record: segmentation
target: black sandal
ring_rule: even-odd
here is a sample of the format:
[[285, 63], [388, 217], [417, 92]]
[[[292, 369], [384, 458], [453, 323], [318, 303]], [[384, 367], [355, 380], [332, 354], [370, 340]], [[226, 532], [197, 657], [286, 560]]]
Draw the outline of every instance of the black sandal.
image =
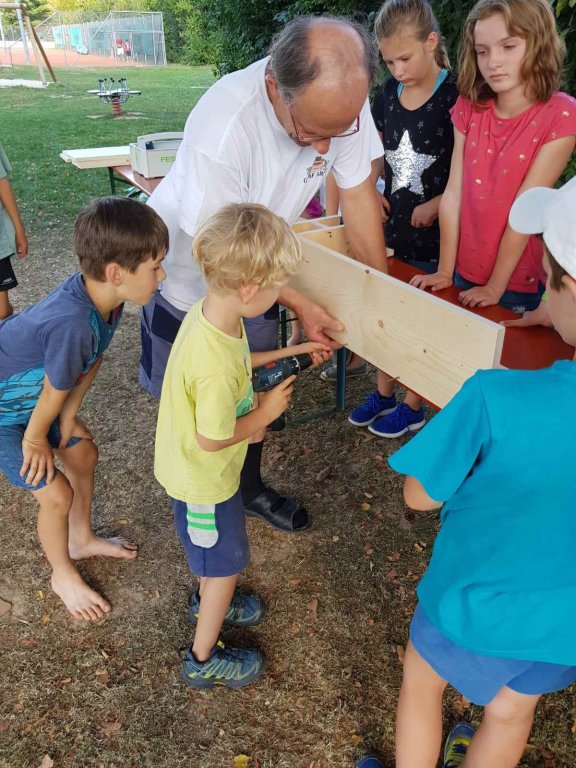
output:
[[264, 521], [277, 530], [289, 533], [299, 533], [308, 529], [311, 524], [307, 510], [295, 498], [283, 497], [270, 487], [265, 490], [249, 503], [244, 505], [245, 515]]

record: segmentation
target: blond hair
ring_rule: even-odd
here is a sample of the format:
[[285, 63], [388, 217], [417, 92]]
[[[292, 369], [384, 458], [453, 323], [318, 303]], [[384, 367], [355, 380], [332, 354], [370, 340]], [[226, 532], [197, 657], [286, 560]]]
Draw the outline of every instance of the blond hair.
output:
[[459, 64], [458, 87], [461, 94], [476, 104], [480, 104], [495, 96], [494, 93], [482, 77], [478, 67], [475, 49], [474, 32], [476, 22], [498, 13], [503, 15], [510, 35], [522, 38], [526, 43], [526, 51], [522, 65], [521, 76], [526, 85], [529, 97], [537, 101], [546, 101], [558, 89], [566, 50], [565, 45], [558, 33], [553, 13], [547, 0], [480, 0], [470, 12], [465, 23], [459, 54]]
[[209, 288], [221, 294], [233, 293], [244, 286], [254, 284], [264, 288], [280, 283], [298, 271], [301, 263], [301, 250], [299, 241], [286, 222], [262, 205], [246, 203], [232, 203], [221, 208], [208, 217], [195, 234], [193, 242], [193, 254], [201, 267]]
[[435, 61], [442, 69], [450, 69], [450, 62], [442, 35], [430, 4], [425, 0], [387, 0], [380, 9], [376, 18], [374, 28], [376, 38], [378, 42], [385, 38], [389, 38], [400, 33], [406, 33], [406, 28], [410, 27], [414, 30], [417, 40], [422, 43], [426, 41], [431, 33], [435, 32], [438, 37], [438, 43], [435, 52]]

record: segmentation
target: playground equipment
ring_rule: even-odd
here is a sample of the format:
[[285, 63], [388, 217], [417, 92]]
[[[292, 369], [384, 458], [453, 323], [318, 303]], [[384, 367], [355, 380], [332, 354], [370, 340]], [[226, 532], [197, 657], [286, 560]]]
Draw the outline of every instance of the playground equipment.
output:
[[[0, 2], [0, 9], [14, 11], [18, 20], [22, 45], [26, 56], [26, 63], [29, 63], [28, 50], [27, 46], [29, 41], [32, 47], [37, 66], [42, 84], [46, 87], [47, 83], [42, 61], [43, 61], [47, 68], [53, 81], [56, 82], [56, 77], [39, 37], [32, 25], [26, 4], [16, 2], [12, 3]], [[3, 52], [8, 51], [10, 61], [8, 65], [1, 65], [13, 71], [12, 55], [10, 47], [6, 48], [6, 42], [2, 28], [2, 48]], [[23, 84], [29, 81], [22, 81]]]
[[122, 77], [117, 81], [113, 78], [99, 78], [99, 88], [88, 90], [87, 93], [98, 96], [103, 102], [111, 104], [114, 117], [123, 115], [122, 104], [126, 103], [131, 95], [141, 95], [141, 91], [137, 90], [129, 90], [126, 78]]

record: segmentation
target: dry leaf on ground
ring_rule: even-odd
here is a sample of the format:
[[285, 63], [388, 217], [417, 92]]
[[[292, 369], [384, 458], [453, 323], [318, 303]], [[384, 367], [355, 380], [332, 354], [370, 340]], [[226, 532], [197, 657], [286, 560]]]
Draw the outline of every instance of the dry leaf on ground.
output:
[[310, 613], [313, 621], [318, 621], [317, 609], [318, 609], [318, 598], [313, 598], [307, 606], [307, 609]]
[[117, 733], [121, 730], [122, 726], [122, 721], [112, 721], [104, 723], [101, 730], [107, 735], [112, 735]]

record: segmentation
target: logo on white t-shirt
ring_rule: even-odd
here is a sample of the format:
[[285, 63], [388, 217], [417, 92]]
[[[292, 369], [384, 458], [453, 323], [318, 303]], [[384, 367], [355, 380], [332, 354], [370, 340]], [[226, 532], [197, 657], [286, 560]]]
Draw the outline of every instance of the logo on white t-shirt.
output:
[[327, 170], [328, 165], [328, 161], [321, 156], [317, 155], [314, 161], [311, 166], [306, 169], [307, 176], [308, 177], [304, 179], [304, 183], [313, 178], [318, 176], [320, 177], [324, 176]]

